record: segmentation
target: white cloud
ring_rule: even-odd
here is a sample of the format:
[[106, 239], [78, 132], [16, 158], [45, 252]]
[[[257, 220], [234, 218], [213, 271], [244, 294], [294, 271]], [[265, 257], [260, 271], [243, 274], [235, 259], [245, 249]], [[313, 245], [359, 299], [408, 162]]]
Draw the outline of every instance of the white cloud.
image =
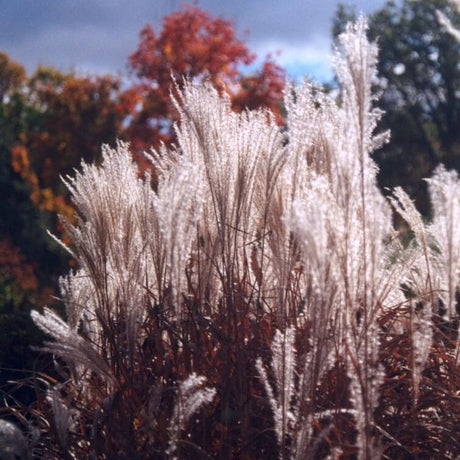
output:
[[307, 76], [315, 80], [323, 82], [331, 80], [333, 76], [331, 61], [332, 52], [330, 41], [326, 40], [318, 40], [302, 43], [293, 43], [269, 40], [258, 44], [254, 44], [252, 48], [257, 54], [260, 60], [268, 54], [272, 54], [273, 59], [284, 68], [287, 70], [289, 77], [297, 80]]

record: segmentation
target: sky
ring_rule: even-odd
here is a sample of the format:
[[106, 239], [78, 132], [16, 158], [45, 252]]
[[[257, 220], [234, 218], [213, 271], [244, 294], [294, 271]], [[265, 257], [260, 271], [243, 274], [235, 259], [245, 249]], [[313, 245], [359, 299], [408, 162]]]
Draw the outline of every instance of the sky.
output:
[[[74, 70], [80, 73], [121, 73], [126, 72], [128, 57], [137, 47], [140, 29], [148, 22], [159, 30], [162, 18], [176, 9], [183, 3], [179, 0], [0, 0], [0, 50], [5, 51], [14, 60], [24, 65], [30, 73], [39, 65], [52, 65], [64, 71]], [[340, 0], [201, 0], [198, 5], [215, 16], [220, 16], [233, 21], [239, 38], [244, 39], [251, 51], [255, 52], [261, 60], [270, 52], [280, 65], [286, 69], [290, 77], [298, 79], [306, 75], [318, 81], [325, 82], [333, 78], [330, 64], [332, 19]], [[385, 0], [353, 0], [346, 2], [353, 4], [358, 12], [371, 13], [383, 5]]]

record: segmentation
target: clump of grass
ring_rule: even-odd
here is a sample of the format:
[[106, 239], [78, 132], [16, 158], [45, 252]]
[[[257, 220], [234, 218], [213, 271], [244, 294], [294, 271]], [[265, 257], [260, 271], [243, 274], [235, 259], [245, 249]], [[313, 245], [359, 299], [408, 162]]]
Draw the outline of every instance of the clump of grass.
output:
[[65, 321], [50, 309], [32, 313], [35, 323], [52, 338], [43, 348], [55, 355], [61, 378], [37, 377], [38, 401], [29, 414], [42, 433], [35, 446], [42, 458], [214, 458], [263, 459], [354, 458], [454, 458], [460, 453], [458, 339], [458, 252], [460, 237], [455, 225], [460, 209], [460, 183], [457, 175], [440, 168], [430, 181], [435, 220], [426, 225], [405, 193], [397, 188], [390, 203], [407, 222], [416, 236], [404, 245], [393, 226], [391, 206], [376, 186], [377, 169], [371, 155], [388, 137], [375, 133], [380, 115], [372, 89], [376, 76], [377, 47], [366, 40], [366, 21], [362, 18], [342, 34], [334, 62], [341, 91], [338, 103], [307, 82], [286, 91], [287, 126], [281, 131], [269, 111], [232, 113], [229, 100], [206, 83], [183, 82], [175, 91], [180, 120], [176, 128], [177, 146], [148, 154], [156, 175], [155, 188], [149, 176], [140, 178], [126, 144], [104, 149], [100, 166], [84, 164], [74, 177], [65, 179], [78, 213], [75, 224], [62, 221], [73, 242], [69, 249], [79, 268], [61, 279], [61, 296], [67, 312]]

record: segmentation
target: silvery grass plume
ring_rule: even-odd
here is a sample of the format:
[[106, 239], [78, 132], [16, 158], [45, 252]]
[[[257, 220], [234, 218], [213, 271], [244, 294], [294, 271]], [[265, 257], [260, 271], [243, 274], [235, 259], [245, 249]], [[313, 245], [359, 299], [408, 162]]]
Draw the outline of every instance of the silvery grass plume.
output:
[[377, 320], [382, 309], [404, 299], [397, 284], [405, 267], [391, 265], [389, 260], [395, 248], [388, 242], [392, 234], [391, 209], [376, 185], [377, 167], [369, 155], [387, 140], [388, 134], [373, 135], [381, 113], [373, 107], [375, 98], [370, 89], [376, 78], [377, 47], [366, 40], [366, 20], [361, 17], [355, 25], [349, 25], [340, 38], [341, 48], [336, 51], [334, 63], [341, 90], [340, 106], [331, 98], [321, 94], [316, 96], [314, 87], [306, 83], [299, 88], [288, 89], [286, 104], [288, 110], [287, 143], [288, 160], [283, 171], [286, 225], [295, 239], [301, 265], [304, 301], [302, 305], [303, 320], [309, 326], [308, 351], [300, 363], [292, 349], [294, 331], [289, 328], [275, 336], [272, 347], [272, 369], [275, 376], [275, 389], [270, 386], [267, 375], [259, 360], [258, 369], [268, 393], [275, 418], [275, 427], [283, 459], [288, 445], [292, 458], [314, 458], [311, 419], [323, 417], [313, 412], [315, 392], [322, 376], [340, 358], [344, 357], [351, 385], [351, 400], [358, 433], [357, 443], [360, 458], [378, 458], [379, 450], [370, 434], [373, 426], [373, 412], [378, 403], [379, 387], [383, 380], [383, 372], [378, 360], [379, 337]]
[[412, 255], [408, 257], [411, 266], [408, 277], [405, 282], [417, 299], [423, 302], [424, 310], [429, 321], [432, 311], [451, 323], [458, 315], [460, 261], [460, 236], [457, 230], [457, 224], [460, 218], [460, 181], [457, 172], [446, 170], [441, 164], [435, 171], [431, 178], [427, 179], [433, 214], [432, 220], [428, 225], [423, 221], [415, 206], [406, 193], [400, 188], [396, 188], [394, 192], [393, 204], [398, 213], [406, 220], [414, 234], [415, 238], [412, 244], [406, 251]]
[[[450, 35], [460, 42], [460, 30], [453, 25], [451, 20], [441, 11], [437, 9], [436, 14], [439, 22], [446, 30]], [[453, 9], [458, 13], [460, 13], [460, 0], [451, 0], [449, 3], [451, 4]]]
[[204, 404], [212, 402], [216, 393], [215, 389], [203, 388], [206, 381], [205, 377], [200, 377], [193, 373], [184, 381], [180, 383], [177, 390], [176, 399], [173, 412], [168, 429], [170, 436], [170, 440], [168, 448], [166, 452], [170, 459], [178, 459], [177, 445], [180, 439], [181, 431], [184, 430], [186, 425], [189, 420]]
[[50, 405], [53, 416], [53, 423], [59, 444], [63, 452], [67, 452], [69, 444], [69, 436], [71, 432], [75, 432], [77, 411], [71, 409], [60, 393], [58, 386], [50, 388], [47, 393], [47, 401]]
[[[202, 215], [198, 227], [198, 238], [194, 253], [192, 278], [203, 303], [211, 305], [208, 314], [218, 311], [231, 312], [242, 297], [256, 297], [260, 299], [268, 295], [272, 287], [271, 271], [267, 261], [265, 242], [269, 227], [270, 211], [274, 191], [283, 162], [283, 145], [284, 138], [270, 113], [265, 111], [247, 111], [239, 114], [232, 112], [228, 96], [221, 96], [209, 83], [199, 86], [186, 82], [183, 90], [175, 102], [181, 116], [180, 124], [176, 127], [179, 154], [203, 170], [204, 198]], [[245, 293], [239, 290], [241, 280], [247, 280]]]
[[437, 308], [438, 297], [441, 289], [439, 275], [438, 277], [440, 267], [437, 258], [433, 256], [433, 236], [426, 227], [422, 217], [416, 208], [414, 203], [401, 187], [396, 187], [390, 199], [394, 209], [408, 224], [414, 235], [414, 239], [403, 252], [398, 263], [406, 265], [407, 269], [400, 281], [401, 285], [405, 285], [410, 291], [414, 298], [409, 305], [409, 323], [405, 332], [409, 333], [412, 349], [412, 357], [411, 370], [413, 382], [413, 403], [415, 408], [417, 403], [422, 372], [427, 362], [431, 348], [433, 335], [432, 314]]
[[438, 263], [440, 270], [439, 275], [441, 279], [440, 296], [447, 310], [447, 316], [451, 321], [459, 312], [455, 309], [458, 301], [460, 266], [460, 233], [457, 228], [460, 221], [460, 181], [457, 171], [448, 171], [441, 165], [435, 171], [432, 177], [427, 180], [433, 211], [433, 219], [429, 227], [435, 246], [432, 250], [432, 256]]
[[[297, 355], [295, 347], [295, 327], [288, 327], [283, 333], [277, 329], [271, 347], [272, 357], [271, 364], [271, 368], [274, 375], [274, 389], [270, 383], [268, 376], [261, 359], [257, 358], [256, 365], [257, 371], [262, 379], [274, 417], [276, 437], [281, 448], [280, 456], [283, 458], [285, 454], [285, 444], [288, 438], [293, 440], [294, 444], [296, 438], [295, 425], [297, 421], [298, 413], [298, 408], [295, 400], [296, 396], [295, 379], [296, 375]], [[310, 427], [310, 419], [303, 420], [306, 427]]]
[[[83, 340], [76, 330], [81, 327], [85, 334], [85, 343], [91, 343], [90, 349], [83, 350], [83, 344], [79, 353], [94, 354], [95, 361], [98, 351], [103, 352], [105, 362], [110, 362], [114, 352], [104, 333], [116, 324], [126, 343], [128, 359], [132, 361], [139, 335], [139, 325], [145, 316], [151, 295], [167, 309], [169, 314], [179, 318], [181, 314], [178, 296], [184, 281], [184, 275], [178, 268], [182, 268], [188, 258], [193, 234], [201, 207], [200, 173], [195, 166], [182, 160], [174, 162], [168, 169], [160, 157], [153, 161], [161, 172], [157, 194], [150, 188], [149, 177], [143, 180], [138, 177], [138, 172], [126, 145], [120, 143], [115, 151], [104, 147], [102, 166], [82, 164], [82, 171], [76, 173], [75, 178], [66, 178], [66, 184], [71, 192], [73, 201], [78, 211], [77, 224], [64, 223], [73, 245], [72, 254], [79, 262], [79, 270], [60, 280], [61, 293], [66, 306], [67, 324], [49, 310], [45, 310], [44, 316], [34, 311], [33, 317], [47, 332], [64, 341], [77, 352]], [[105, 367], [101, 369], [101, 374], [108, 376], [111, 372]], [[94, 370], [98, 369], [98, 363], [93, 366]], [[170, 298], [165, 299], [168, 291]]]
[[18, 427], [12, 423], [5, 420], [0, 420], [0, 458], [3, 460], [26, 460], [30, 458], [29, 455], [26, 437]]
[[[143, 352], [140, 347], [148, 337], [144, 325], [152, 304], [161, 302], [164, 318], [182, 318], [180, 297], [185, 277], [182, 269], [189, 257], [192, 239], [201, 207], [200, 170], [185, 159], [167, 160], [156, 154], [152, 160], [157, 167], [159, 175], [157, 192], [152, 189], [149, 175], [144, 179], [139, 178], [137, 168], [125, 144], [119, 143], [116, 149], [104, 148], [101, 166], [83, 164], [74, 177], [67, 177], [65, 181], [78, 212], [76, 223], [63, 222], [72, 240], [72, 254], [79, 264], [78, 270], [61, 279], [60, 284], [62, 298], [65, 304], [67, 321], [62, 320], [56, 313], [46, 307], [41, 314], [34, 310], [32, 317], [36, 324], [54, 340], [46, 343], [44, 349], [65, 360], [71, 372], [71, 394], [79, 395], [78, 405], [101, 406], [98, 410], [103, 411], [103, 399], [109, 407], [116, 394], [135, 384], [142, 365]], [[49, 390], [48, 399], [55, 417], [59, 444], [63, 449], [68, 440], [67, 433], [74, 429], [69, 422], [66, 431], [64, 421], [71, 422], [70, 417], [61, 417], [66, 406], [59, 397], [57, 388]], [[203, 404], [210, 398], [202, 398]]]

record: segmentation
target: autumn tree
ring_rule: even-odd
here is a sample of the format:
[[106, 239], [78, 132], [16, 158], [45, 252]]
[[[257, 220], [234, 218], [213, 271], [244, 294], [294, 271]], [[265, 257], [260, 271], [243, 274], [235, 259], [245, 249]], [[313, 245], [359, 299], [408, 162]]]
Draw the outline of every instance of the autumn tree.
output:
[[[31, 199], [34, 187], [16, 171], [12, 159], [12, 151], [27, 138], [35, 114], [27, 95], [27, 78], [25, 70], [20, 64], [13, 61], [6, 53], [0, 52], [0, 245], [0, 391], [2, 395], [0, 406], [3, 404], [5, 392], [10, 392], [14, 386], [8, 383], [29, 374], [39, 354], [30, 347], [37, 346], [43, 339], [42, 335], [38, 334], [30, 319], [30, 310], [37, 302], [50, 304], [54, 286], [58, 275], [66, 265], [63, 257], [56, 244], [46, 234], [46, 229], [51, 223], [51, 214], [37, 208]], [[26, 402], [34, 396], [25, 388], [14, 392], [14, 397]]]
[[81, 77], [71, 73], [64, 73], [52, 68], [39, 67], [29, 80], [27, 86], [27, 93], [35, 114], [26, 138], [13, 147], [13, 165], [16, 171], [32, 185], [32, 197], [37, 206], [52, 212], [58, 211], [67, 215], [71, 214], [63, 195], [65, 190], [58, 176], [68, 174], [79, 164], [81, 158], [96, 159], [99, 154], [101, 144], [113, 144], [122, 134], [122, 124], [125, 116], [120, 104], [120, 80], [111, 76], [85, 76]]
[[5, 291], [15, 291], [17, 286], [23, 287], [35, 284], [33, 270], [21, 270], [23, 257], [18, 246], [25, 243], [16, 230], [14, 242], [9, 238], [9, 234], [17, 222], [17, 213], [28, 200], [26, 188], [20, 179], [15, 174], [11, 165], [10, 147], [16, 140], [18, 131], [22, 128], [23, 100], [20, 94], [20, 90], [25, 81], [25, 69], [19, 64], [11, 60], [7, 54], [0, 52], [0, 190], [2, 198], [0, 202], [0, 283]]
[[138, 48], [130, 57], [129, 66], [135, 81], [132, 87], [125, 94], [125, 101], [130, 103], [132, 118], [128, 130], [128, 138], [132, 140], [134, 149], [142, 149], [158, 143], [158, 140], [169, 140], [171, 135], [171, 121], [175, 116], [175, 111], [170, 99], [170, 94], [173, 78], [181, 86], [181, 79], [185, 76], [192, 80], [207, 78], [217, 87], [226, 89], [230, 93], [235, 109], [241, 110], [245, 107], [252, 109], [264, 106], [270, 107], [281, 121], [280, 109], [284, 84], [284, 71], [267, 57], [259, 70], [247, 75], [242, 73], [241, 68], [255, 62], [255, 56], [236, 35], [232, 22], [219, 17], [214, 17], [196, 6], [184, 5], [181, 9], [164, 18], [161, 31], [157, 33], [149, 23], [141, 30]]
[[[1, 90], [0, 107], [0, 197], [0, 238], [2, 242], [1, 260], [0, 265], [9, 266], [10, 262], [8, 255], [17, 254], [23, 254], [13, 258], [30, 262], [35, 260], [40, 261], [39, 267], [43, 268], [46, 260], [52, 265], [59, 264], [56, 260], [50, 261], [48, 256], [52, 252], [45, 230], [50, 223], [49, 214], [38, 210], [31, 200], [33, 189], [32, 184], [17, 172], [13, 151], [26, 140], [31, 129], [32, 121], [36, 115], [28, 100], [26, 88], [27, 81], [24, 68], [10, 59], [5, 53], [0, 53], [0, 86]], [[30, 273], [28, 269], [23, 269], [22, 274]], [[15, 273], [19, 275], [22, 271], [16, 269]], [[19, 285], [24, 283], [19, 279]]]

